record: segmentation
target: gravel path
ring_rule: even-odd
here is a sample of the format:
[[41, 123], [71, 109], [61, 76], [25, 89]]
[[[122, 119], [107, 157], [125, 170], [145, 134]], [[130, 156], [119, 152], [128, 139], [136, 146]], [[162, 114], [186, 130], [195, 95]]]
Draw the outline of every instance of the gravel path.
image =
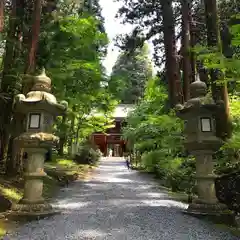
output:
[[84, 183], [80, 182], [76, 182], [61, 191], [57, 203], [54, 207], [61, 208], [62, 214], [26, 224], [18, 229], [18, 231], [7, 239], [16, 240], [65, 240], [72, 239], [121, 240], [225, 240], [235, 240], [240, 239], [217, 229], [211, 224], [183, 214], [179, 210], [187, 207], [187, 205], [171, 200], [164, 190], [158, 190], [150, 176], [144, 176], [134, 171], [127, 170], [123, 161], [119, 159], [103, 159], [99, 167], [94, 173], [92, 178]]

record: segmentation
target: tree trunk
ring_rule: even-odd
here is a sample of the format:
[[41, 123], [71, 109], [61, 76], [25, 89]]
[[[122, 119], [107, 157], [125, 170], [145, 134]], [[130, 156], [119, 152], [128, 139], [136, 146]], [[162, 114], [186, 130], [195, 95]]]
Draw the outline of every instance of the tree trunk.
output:
[[73, 155], [73, 142], [75, 134], [74, 133], [75, 118], [75, 114], [73, 114], [71, 121], [70, 131], [71, 135], [69, 139], [69, 144], [68, 155], [71, 156]]
[[8, 30], [6, 43], [5, 52], [3, 63], [3, 68], [1, 86], [1, 91], [8, 94], [10, 100], [0, 102], [0, 106], [1, 110], [5, 115], [1, 115], [0, 122], [0, 129], [1, 145], [0, 158], [1, 160], [6, 159], [7, 155], [7, 150], [9, 137], [9, 133], [10, 129], [9, 128], [12, 116], [12, 104], [14, 95], [14, 91], [16, 84], [17, 79], [15, 75], [16, 75], [14, 70], [15, 62], [15, 58], [14, 58], [16, 47], [17, 40], [16, 38], [16, 34], [17, 20], [16, 16], [17, 4], [17, 0], [13, 0], [12, 2], [10, 18], [9, 23], [9, 30]]
[[40, 32], [41, 15], [42, 7], [42, 0], [35, 0], [34, 9], [32, 19], [31, 36], [29, 43], [29, 48], [28, 57], [26, 65], [25, 73], [33, 73], [35, 69], [36, 65], [36, 54], [39, 40]]
[[191, 48], [192, 50], [190, 54], [191, 68], [192, 73], [191, 77], [192, 77], [191, 81], [193, 82], [195, 81], [196, 73], [196, 58], [193, 48], [195, 47], [196, 43], [196, 25], [193, 21], [193, 18], [191, 12], [191, 5], [190, 7], [189, 21], [190, 25], [190, 42]]
[[[28, 43], [28, 52], [27, 59], [25, 67], [25, 74], [30, 75], [34, 73], [36, 66], [36, 54], [39, 40], [40, 32], [41, 17], [42, 7], [42, 0], [35, 0], [33, 13], [32, 14], [32, 25], [29, 36]], [[29, 81], [25, 82], [23, 88], [23, 93], [25, 94], [29, 92], [31, 90], [32, 86], [32, 78], [30, 77]]]
[[21, 149], [18, 144], [18, 142], [14, 141], [15, 138], [20, 135], [23, 131], [23, 127], [24, 115], [19, 113], [18, 114], [14, 114], [11, 125], [12, 127], [12, 132], [11, 136], [9, 140], [9, 143], [6, 166], [6, 174], [9, 176], [14, 176], [18, 173], [20, 173], [22, 168], [21, 163], [22, 165], [21, 153]]
[[78, 118], [78, 122], [77, 125], [78, 125], [75, 136], [75, 140], [76, 152], [78, 152], [79, 144], [79, 137], [80, 131], [82, 120], [81, 118]]
[[[66, 133], [65, 129], [66, 130], [64, 126], [64, 133], [61, 133], [60, 139], [59, 139], [58, 154], [61, 156], [65, 155], [64, 154], [64, 146], [66, 142]], [[65, 126], [66, 124], [67, 119], [67, 115], [64, 115], [62, 119], [62, 125]]]
[[[23, 126], [21, 124], [22, 120], [23, 122], [22, 114], [14, 114], [11, 118], [11, 134], [8, 145], [7, 157], [6, 168], [6, 174], [9, 175], [16, 175], [18, 171], [19, 172], [22, 167], [21, 165], [20, 152], [17, 144], [14, 140], [22, 131]], [[15, 19], [16, 23], [15, 32], [15, 46], [13, 59], [15, 60], [14, 64], [15, 72], [19, 71], [20, 70], [18, 64], [19, 60], [21, 60], [22, 56], [22, 38], [23, 28], [24, 22], [23, 24], [24, 12], [24, 0], [16, 0], [16, 15]], [[21, 116], [20, 118], [18, 117]]]
[[182, 36], [183, 64], [183, 88], [184, 100], [185, 102], [189, 100], [190, 94], [190, 85], [192, 78], [191, 60], [190, 57], [190, 46], [191, 48], [190, 41], [190, 26], [189, 22], [190, 18], [190, 5], [189, 0], [182, 0]]
[[172, 6], [172, 1], [170, 0], [161, 0], [161, 5], [163, 16], [163, 25], [164, 39], [164, 43], [166, 59], [166, 75], [168, 83], [169, 89], [169, 95], [170, 107], [174, 107], [177, 103], [181, 102], [181, 84], [179, 71], [177, 61], [175, 34], [175, 28], [173, 11]]
[[61, 139], [60, 137], [59, 143], [58, 154], [59, 156], [63, 156], [64, 154], [64, 147], [66, 139], [62, 137]]
[[[28, 55], [25, 69], [25, 73], [32, 74], [35, 68], [35, 56], [37, 47], [37, 43], [39, 38], [40, 32], [41, 7], [41, 0], [36, 0], [34, 6], [34, 11], [32, 11], [32, 20], [31, 35], [29, 35], [29, 42], [28, 40], [29, 48]], [[8, 154], [7, 173], [11, 174], [12, 173], [16, 173], [18, 164], [22, 162], [20, 154], [21, 150], [13, 139], [23, 132], [24, 127], [23, 123], [24, 117], [22, 114], [15, 114], [13, 124], [14, 133], [10, 140], [11, 145], [9, 149]], [[32, 85], [24, 82], [23, 84], [24, 94], [25, 94], [31, 89]], [[22, 19], [26, 18], [27, 10], [24, 15], [22, 12], [18, 12], [18, 19]], [[18, 9], [23, 7], [23, 0], [18, 0]], [[22, 27], [21, 30], [17, 32], [16, 36], [19, 37], [24, 33]]]
[[4, 26], [4, 10], [5, 0], [1, 0], [0, 3], [0, 34], [3, 30]]
[[[213, 97], [216, 102], [220, 100], [223, 101], [223, 109], [217, 114], [216, 125], [217, 136], [224, 140], [231, 137], [231, 125], [229, 109], [229, 102], [227, 84], [222, 76], [219, 80], [219, 76], [221, 76], [224, 74], [219, 74], [220, 70], [214, 69], [210, 69], [211, 83]], [[207, 30], [207, 42], [209, 47], [216, 47], [222, 53], [219, 28], [217, 10], [217, 5], [216, 0], [205, 0], [205, 10]], [[218, 80], [224, 81], [221, 85], [217, 84]]]

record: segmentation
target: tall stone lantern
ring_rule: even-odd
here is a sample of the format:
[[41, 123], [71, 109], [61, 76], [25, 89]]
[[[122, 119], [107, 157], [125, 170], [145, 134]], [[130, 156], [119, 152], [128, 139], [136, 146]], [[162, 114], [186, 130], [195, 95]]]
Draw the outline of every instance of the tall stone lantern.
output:
[[63, 101], [59, 104], [54, 95], [51, 94], [51, 79], [47, 77], [44, 69], [42, 74], [35, 77], [33, 86], [30, 92], [25, 96], [22, 94], [17, 95], [15, 100], [14, 109], [15, 112], [24, 114], [25, 118], [24, 122], [25, 128], [25, 132], [16, 138], [14, 141], [17, 141], [19, 146], [24, 149], [28, 156], [26, 161], [24, 164], [25, 168], [24, 173], [24, 194], [22, 199], [17, 204], [13, 204], [11, 209], [13, 213], [17, 211], [17, 214], [28, 215], [44, 215], [52, 212], [52, 208], [50, 204], [46, 203], [42, 195], [43, 187], [43, 178], [47, 175], [44, 171], [44, 162], [47, 149], [55, 144], [58, 140], [58, 138], [52, 134], [52, 125], [56, 116], [60, 116], [66, 112], [68, 106], [67, 102]]
[[215, 179], [217, 176], [213, 173], [214, 167], [212, 156], [222, 145], [222, 141], [216, 137], [215, 118], [216, 111], [218, 111], [218, 107], [210, 96], [207, 95], [207, 85], [197, 77], [197, 80], [190, 85], [190, 99], [183, 105], [177, 105], [177, 115], [186, 122], [184, 129], [185, 140], [184, 144], [186, 149], [195, 157], [196, 163], [196, 183], [198, 198], [194, 200], [192, 204], [190, 204], [187, 210], [188, 213], [206, 215], [204, 214], [217, 215], [221, 213], [225, 213], [227, 208], [224, 204], [220, 204], [217, 199], [215, 189]]

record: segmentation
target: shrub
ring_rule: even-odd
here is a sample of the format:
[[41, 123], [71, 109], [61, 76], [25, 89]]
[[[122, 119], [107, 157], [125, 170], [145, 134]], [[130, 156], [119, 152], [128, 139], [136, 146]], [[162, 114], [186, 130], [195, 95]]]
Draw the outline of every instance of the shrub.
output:
[[99, 160], [101, 156], [101, 152], [100, 151], [97, 147], [92, 145], [88, 143], [84, 143], [79, 149], [79, 151], [76, 155], [75, 157], [75, 161], [80, 164], [86, 164], [95, 165]]
[[194, 178], [195, 170], [195, 159], [191, 158], [175, 157], [175, 158], [171, 156], [167, 157], [163, 157], [163, 153], [161, 149], [149, 152], [145, 152], [142, 157], [142, 163], [144, 166], [146, 171], [154, 173], [157, 177], [165, 181], [165, 186], [170, 187], [174, 191], [184, 191], [188, 193], [193, 193], [193, 188], [195, 184]]

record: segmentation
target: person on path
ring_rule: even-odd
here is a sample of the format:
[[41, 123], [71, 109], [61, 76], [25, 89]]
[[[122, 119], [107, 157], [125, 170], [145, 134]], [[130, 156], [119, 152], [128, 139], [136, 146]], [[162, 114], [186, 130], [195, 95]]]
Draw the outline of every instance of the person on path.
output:
[[129, 171], [130, 167], [130, 162], [128, 158], [126, 158], [126, 165]]
[[109, 151], [109, 157], [112, 157], [113, 153], [113, 150], [111, 148]]

